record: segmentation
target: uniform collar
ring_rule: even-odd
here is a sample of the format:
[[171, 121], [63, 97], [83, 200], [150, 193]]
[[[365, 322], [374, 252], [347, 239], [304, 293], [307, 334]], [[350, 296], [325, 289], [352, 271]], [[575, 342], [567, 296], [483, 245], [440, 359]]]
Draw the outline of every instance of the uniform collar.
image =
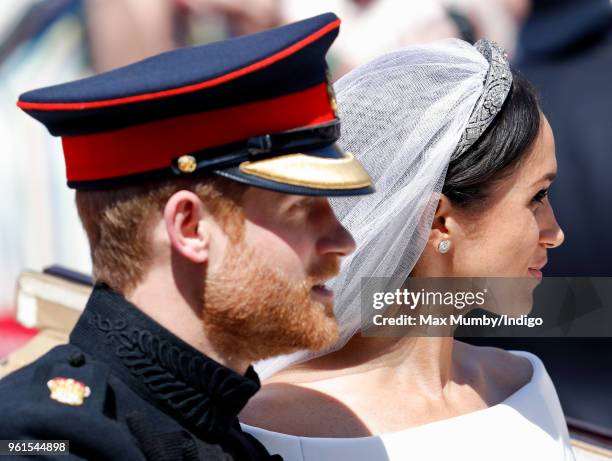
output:
[[204, 355], [168, 331], [120, 295], [104, 285], [96, 285], [82, 315], [70, 336], [70, 342], [96, 358], [109, 364], [113, 371], [140, 395], [171, 416], [203, 439], [212, 442], [220, 440], [237, 421], [237, 415], [260, 387], [259, 378], [251, 366], [243, 376]]

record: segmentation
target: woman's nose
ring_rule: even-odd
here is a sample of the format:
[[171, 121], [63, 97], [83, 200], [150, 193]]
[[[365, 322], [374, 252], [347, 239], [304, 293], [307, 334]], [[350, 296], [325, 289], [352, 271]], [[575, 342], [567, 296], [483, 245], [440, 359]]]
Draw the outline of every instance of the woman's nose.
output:
[[555, 248], [559, 246], [563, 243], [565, 236], [555, 217], [553, 208], [548, 201], [546, 217], [540, 233], [540, 241], [549, 248]]

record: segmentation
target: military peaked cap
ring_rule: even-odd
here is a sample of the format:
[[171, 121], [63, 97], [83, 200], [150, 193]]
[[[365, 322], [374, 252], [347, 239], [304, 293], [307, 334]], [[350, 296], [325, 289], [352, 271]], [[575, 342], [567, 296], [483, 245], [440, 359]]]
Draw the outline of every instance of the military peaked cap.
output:
[[326, 53], [338, 33], [340, 21], [333, 13], [327, 13], [300, 22], [250, 35], [200, 46], [173, 50], [124, 67], [83, 79], [27, 92], [19, 97], [18, 106], [47, 127], [51, 134], [62, 137], [68, 185], [77, 189], [96, 189], [111, 188], [145, 179], [202, 174], [216, 174], [247, 184], [288, 193], [311, 195], [354, 195], [372, 192], [370, 177], [350, 153], [343, 152], [335, 142], [341, 133], [333, 93], [327, 77]]

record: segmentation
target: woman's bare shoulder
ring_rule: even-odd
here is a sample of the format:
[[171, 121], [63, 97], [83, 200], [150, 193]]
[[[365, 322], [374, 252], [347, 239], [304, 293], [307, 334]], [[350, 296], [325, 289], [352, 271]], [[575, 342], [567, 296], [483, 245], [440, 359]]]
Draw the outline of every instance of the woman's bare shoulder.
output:
[[333, 436], [338, 427], [343, 428], [343, 434], [349, 433], [359, 435], [368, 435], [365, 427], [353, 413], [350, 409], [334, 398], [324, 393], [305, 387], [283, 382], [275, 382], [265, 385], [248, 403], [240, 415], [240, 421], [249, 425], [275, 432], [297, 436], [314, 437]]
[[288, 384], [278, 383], [274, 383], [263, 386], [259, 392], [253, 397], [249, 401], [239, 416], [241, 422], [271, 431], [290, 433], [286, 430], [287, 424], [291, 424], [295, 417], [295, 412], [300, 410], [297, 406], [305, 399], [301, 388]]

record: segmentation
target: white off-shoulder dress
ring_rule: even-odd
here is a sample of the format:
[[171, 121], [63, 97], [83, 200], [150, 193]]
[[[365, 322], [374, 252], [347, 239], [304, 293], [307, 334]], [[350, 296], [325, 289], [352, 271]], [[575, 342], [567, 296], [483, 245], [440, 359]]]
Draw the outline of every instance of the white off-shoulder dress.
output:
[[270, 431], [243, 424], [243, 429], [258, 438], [272, 454], [280, 454], [287, 461], [328, 461], [349, 460], [354, 461], [387, 460], [391, 461], [408, 460], [441, 460], [498, 461], [502, 460], [525, 461], [539, 461], [574, 460], [566, 424], [555, 388], [542, 362], [535, 355], [525, 352], [513, 351], [512, 353], [529, 359], [533, 367], [533, 375], [529, 382], [501, 403], [482, 410], [401, 431], [374, 436], [355, 438], [319, 438], [294, 436]]

